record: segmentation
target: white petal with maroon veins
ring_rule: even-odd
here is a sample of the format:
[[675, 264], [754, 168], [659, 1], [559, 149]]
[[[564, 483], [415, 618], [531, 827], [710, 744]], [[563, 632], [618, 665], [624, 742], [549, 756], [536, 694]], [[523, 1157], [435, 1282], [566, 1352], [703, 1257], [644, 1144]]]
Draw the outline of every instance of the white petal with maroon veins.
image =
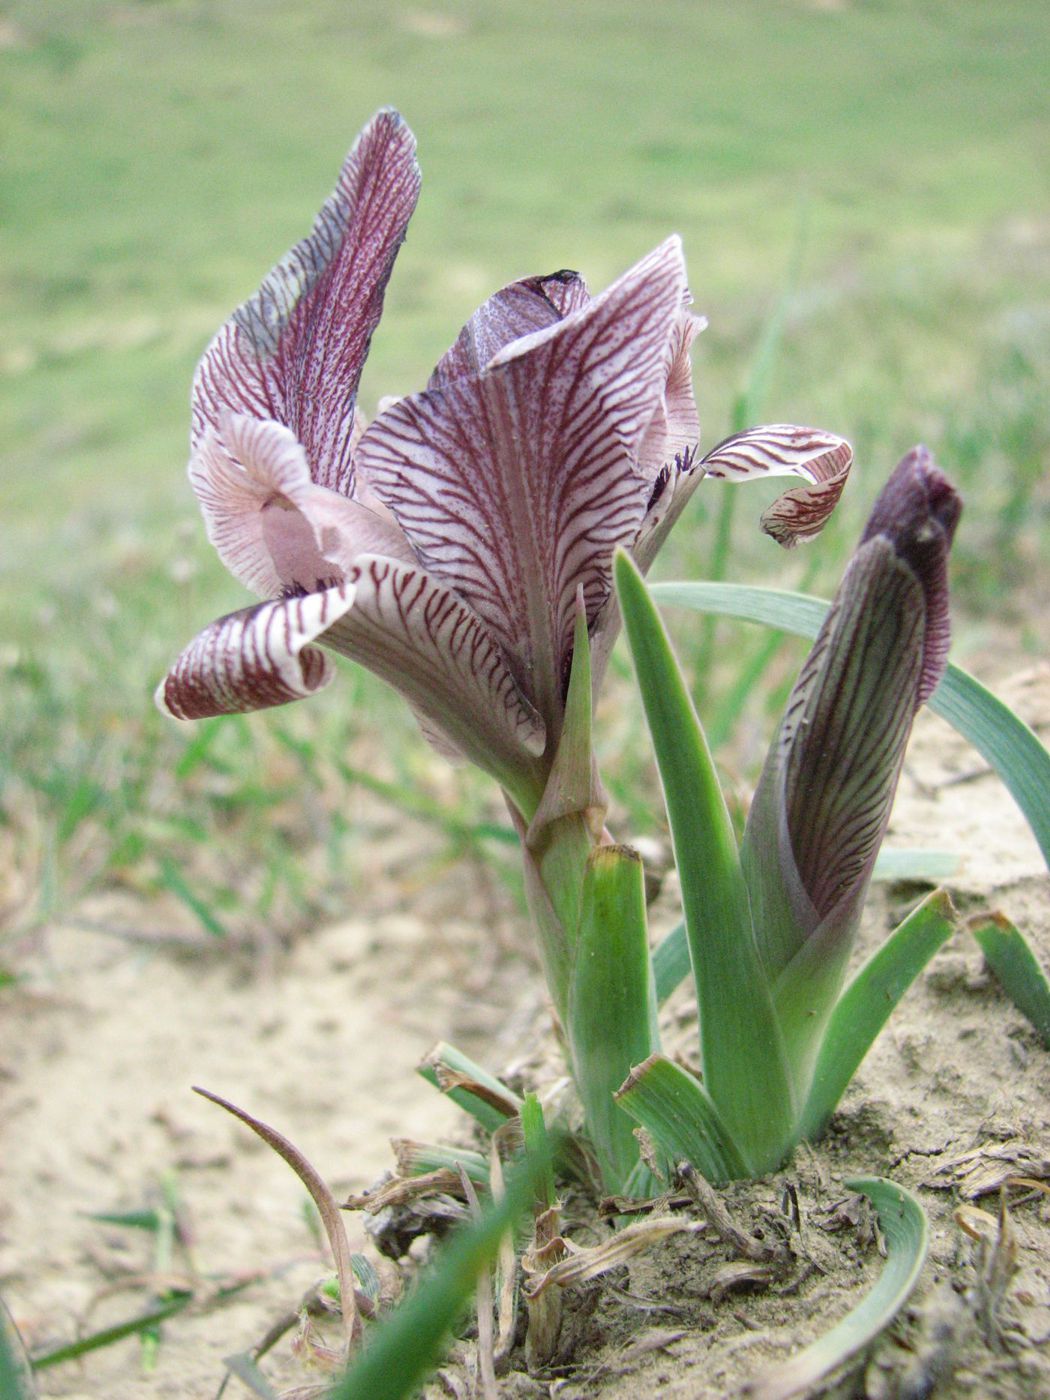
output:
[[316, 482], [349, 493], [352, 482], [351, 454], [358, 383], [371, 337], [381, 313], [384, 290], [418, 195], [419, 176], [413, 135], [397, 113], [386, 109], [377, 115], [359, 137], [345, 163], [338, 184], [318, 215], [312, 233], [285, 256], [250, 300], [240, 307], [212, 341], [198, 368], [194, 385], [192, 445], [197, 446], [209, 428], [217, 428], [223, 408], [283, 423], [303, 445]]
[[616, 546], [634, 539], [644, 513], [651, 486], [631, 462], [666, 385], [673, 331], [686, 290], [679, 240], [672, 238], [582, 310], [503, 349], [480, 377], [469, 377], [400, 401], [373, 423], [361, 439], [357, 469], [394, 513], [429, 572], [448, 580], [492, 629], [542, 710], [556, 709], [572, 635], [577, 587], [582, 586], [591, 617], [609, 593], [609, 561]]
[[342, 578], [356, 557], [363, 553], [384, 553], [409, 562], [415, 557], [397, 525], [362, 505], [313, 482], [303, 449], [289, 430], [274, 422], [224, 412], [220, 420], [222, 436], [209, 429], [190, 462], [190, 478], [204, 515], [208, 535], [229, 570], [251, 590], [267, 598], [289, 591], [312, 592]]
[[325, 639], [328, 645], [365, 665], [403, 694], [418, 712], [460, 752], [506, 782], [509, 776], [531, 766], [531, 759], [543, 753], [546, 741], [544, 722], [522, 694], [497, 643], [477, 615], [449, 588], [420, 569], [380, 557], [360, 558], [349, 577], [355, 593], [354, 607], [344, 615]]
[[753, 428], [724, 440], [701, 460], [707, 476], [730, 481], [739, 481], [761, 477], [792, 475], [802, 478], [811, 484], [788, 491], [774, 502], [762, 516], [763, 529], [785, 548], [818, 534], [840, 498], [853, 461], [852, 447], [839, 436], [819, 430], [792, 425], [778, 424]]
[[328, 658], [311, 644], [353, 605], [353, 589], [341, 586], [318, 593], [266, 603], [221, 618], [206, 628], [181, 654], [155, 694], [158, 707], [175, 718], [185, 720], [268, 708], [310, 695], [330, 682], [334, 671]]

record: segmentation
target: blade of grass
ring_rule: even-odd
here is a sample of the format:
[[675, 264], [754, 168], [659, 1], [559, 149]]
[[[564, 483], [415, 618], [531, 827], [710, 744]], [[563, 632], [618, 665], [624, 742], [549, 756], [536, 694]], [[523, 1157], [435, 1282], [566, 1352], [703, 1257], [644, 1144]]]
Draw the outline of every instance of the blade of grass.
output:
[[846, 1181], [847, 1188], [867, 1196], [875, 1208], [887, 1248], [886, 1263], [870, 1292], [845, 1318], [792, 1359], [743, 1388], [742, 1395], [751, 1400], [784, 1400], [814, 1386], [868, 1345], [897, 1317], [913, 1290], [925, 1260], [928, 1243], [928, 1223], [919, 1201], [903, 1188], [884, 1178], [858, 1178]]
[[781, 1034], [751, 925], [750, 905], [731, 822], [704, 735], [657, 610], [634, 563], [621, 551], [614, 566], [620, 605], [664, 791], [680, 882], [692, 969], [697, 988], [705, 1088], [751, 1171], [757, 1175], [778, 1167], [792, 1139], [793, 1108]]
[[613, 1097], [632, 1069], [660, 1048], [648, 941], [643, 867], [639, 856], [627, 847], [607, 845], [595, 848], [587, 862], [570, 992], [568, 1029], [576, 1084], [582, 1102], [586, 1125], [601, 1168], [603, 1184], [610, 1193], [622, 1192], [640, 1160], [631, 1119], [616, 1104]]
[[28, 1358], [20, 1335], [4, 1302], [0, 1298], [0, 1397], [11, 1400], [34, 1400], [37, 1394]]
[[43, 1352], [32, 1354], [32, 1364], [35, 1370], [40, 1370], [81, 1357], [91, 1351], [103, 1348], [128, 1337], [145, 1333], [160, 1323], [185, 1309], [194, 1299], [194, 1295], [188, 1292], [174, 1297], [161, 1305], [121, 1323], [114, 1324], [71, 1342]]
[[329, 1400], [403, 1400], [413, 1394], [441, 1357], [451, 1333], [462, 1316], [475, 1289], [477, 1277], [496, 1259], [504, 1233], [513, 1226], [539, 1187], [526, 1165], [520, 1167], [509, 1177], [504, 1201], [486, 1210], [480, 1221], [458, 1229], [439, 1255], [432, 1271], [372, 1336], [361, 1356], [329, 1391]]
[[[1002, 702], [963, 669], [950, 664], [943, 679], [927, 704], [970, 742], [995, 769], [1021, 809], [1050, 868], [1050, 754], [1029, 727]], [[657, 602], [756, 622], [815, 639], [828, 606], [826, 601], [807, 595], [772, 589], [723, 583], [676, 582], [653, 585], [651, 592]]]
[[160, 883], [188, 907], [208, 933], [217, 938], [225, 939], [228, 935], [227, 930], [212, 909], [191, 887], [174, 861], [168, 857], [164, 857], [161, 862]]
[[351, 1255], [342, 1217], [330, 1189], [313, 1166], [283, 1134], [222, 1097], [195, 1085], [195, 1092], [224, 1109], [254, 1131], [264, 1141], [292, 1168], [310, 1195], [320, 1215], [333, 1256], [340, 1287], [341, 1315], [347, 1342], [351, 1343], [359, 1333], [360, 1323], [356, 1302]]
[[1046, 1047], [1050, 1050], [1050, 984], [1027, 941], [1017, 928], [1002, 914], [996, 913], [973, 920], [968, 927], [981, 948], [987, 962], [1006, 994], [1038, 1032]]
[[713, 1184], [722, 1184], [747, 1175], [746, 1164], [703, 1085], [685, 1069], [661, 1055], [656, 1055], [635, 1068], [616, 1095], [617, 1102], [652, 1138], [671, 1164], [688, 1161]]
[[497, 1078], [453, 1046], [440, 1041], [417, 1068], [417, 1073], [477, 1120], [487, 1131], [494, 1132], [521, 1111], [521, 1100]]

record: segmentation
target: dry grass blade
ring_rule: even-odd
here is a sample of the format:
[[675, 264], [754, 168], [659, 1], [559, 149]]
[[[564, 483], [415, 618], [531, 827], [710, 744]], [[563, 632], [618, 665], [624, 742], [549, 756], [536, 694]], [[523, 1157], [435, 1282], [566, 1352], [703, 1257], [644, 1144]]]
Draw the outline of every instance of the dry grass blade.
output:
[[599, 1246], [574, 1249], [570, 1255], [556, 1263], [528, 1287], [529, 1296], [534, 1298], [552, 1285], [567, 1287], [582, 1283], [620, 1266], [639, 1253], [676, 1234], [702, 1232], [705, 1224], [674, 1217], [634, 1222]]
[[304, 1185], [318, 1210], [334, 1259], [340, 1289], [341, 1311], [347, 1343], [352, 1344], [360, 1334], [361, 1323], [357, 1308], [350, 1250], [339, 1208], [330, 1190], [314, 1167], [292, 1143], [276, 1130], [220, 1096], [194, 1085], [195, 1092], [226, 1110], [249, 1127], [289, 1164]]
[[[475, 1289], [477, 1329], [477, 1357], [478, 1379], [484, 1400], [498, 1400], [495, 1370], [493, 1325], [494, 1293], [491, 1267], [482, 1267], [478, 1274]], [[473, 1221], [480, 1222], [482, 1213], [476, 1190], [465, 1170], [460, 1168], [462, 1186]]]

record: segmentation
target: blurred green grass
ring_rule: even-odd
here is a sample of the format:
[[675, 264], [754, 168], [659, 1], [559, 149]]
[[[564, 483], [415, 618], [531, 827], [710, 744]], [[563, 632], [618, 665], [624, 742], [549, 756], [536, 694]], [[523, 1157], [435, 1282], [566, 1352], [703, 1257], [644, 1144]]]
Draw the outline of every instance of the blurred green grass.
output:
[[[1050, 363], [1050, 167], [1047, 162], [1050, 17], [1028, 0], [1003, 3], [803, 0], [519, 3], [229, 0], [15, 0], [0, 11], [4, 127], [0, 267], [0, 424], [5, 456], [0, 583], [2, 840], [15, 876], [0, 891], [0, 917], [21, 926], [113, 880], [178, 898], [181, 871], [217, 924], [308, 921], [368, 875], [367, 840], [333, 755], [400, 785], [444, 794], [469, 828], [492, 815], [483, 783], [449, 780], [375, 684], [347, 669], [329, 694], [287, 712], [219, 725], [208, 742], [155, 716], [149, 692], [173, 655], [206, 621], [247, 601], [208, 549], [184, 475], [191, 370], [208, 337], [311, 221], [354, 134], [379, 104], [397, 104], [418, 135], [425, 187], [366, 372], [362, 403], [417, 388], [477, 301], [514, 276], [573, 265], [598, 288], [673, 229], [683, 234], [697, 303], [712, 322], [696, 349], [698, 396], [708, 445], [729, 431], [733, 404], [806, 229], [763, 417], [816, 422], [852, 437], [858, 473], [825, 541], [789, 557], [756, 535], [760, 488], [737, 503], [731, 575], [829, 589], [883, 476], [912, 442], [925, 440], [965, 490], [968, 510], [955, 558], [963, 646], [1006, 635], [1016, 651], [1046, 649], [1037, 601], [1050, 585], [1047, 386]], [[709, 557], [711, 494], [703, 491], [657, 571], [703, 573]], [[630, 729], [614, 696], [606, 739], [612, 784], [642, 824], [643, 805], [628, 798], [649, 760], [621, 743]], [[731, 686], [742, 648], [734, 639], [722, 678]]]

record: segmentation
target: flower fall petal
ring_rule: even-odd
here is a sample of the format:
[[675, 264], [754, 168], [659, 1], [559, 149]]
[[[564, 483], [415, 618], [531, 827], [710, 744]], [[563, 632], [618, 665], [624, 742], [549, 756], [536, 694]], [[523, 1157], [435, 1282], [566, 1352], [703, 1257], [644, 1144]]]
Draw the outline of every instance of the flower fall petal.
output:
[[794, 475], [811, 484], [789, 490], [775, 501], [762, 516], [763, 529], [782, 546], [790, 547], [819, 533], [840, 498], [853, 461], [852, 447], [843, 438], [820, 430], [783, 424], [756, 427], [734, 435], [719, 444], [701, 460], [708, 476], [729, 481], [740, 481], [763, 476]]
[[155, 694], [159, 708], [176, 719], [188, 720], [268, 708], [310, 695], [330, 682], [334, 669], [320, 649], [310, 645], [353, 605], [353, 589], [341, 586], [317, 593], [269, 602], [224, 617], [211, 624], [182, 652]]

